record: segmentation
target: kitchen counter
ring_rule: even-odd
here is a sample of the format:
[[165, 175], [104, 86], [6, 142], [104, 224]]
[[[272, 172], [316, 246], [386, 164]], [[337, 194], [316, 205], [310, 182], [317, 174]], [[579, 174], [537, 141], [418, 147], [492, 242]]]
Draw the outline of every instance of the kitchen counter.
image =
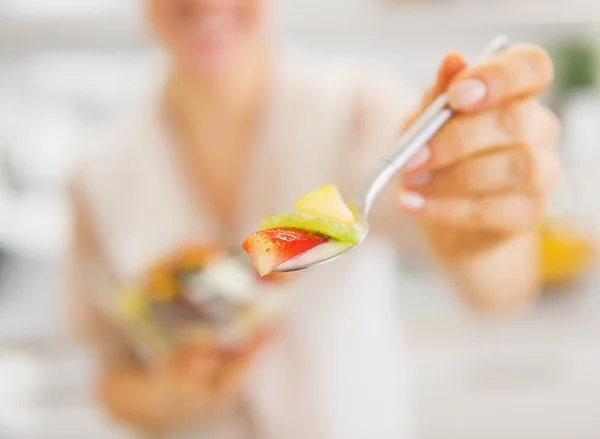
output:
[[569, 291], [548, 295], [532, 310], [507, 320], [484, 319], [470, 313], [455, 300], [448, 288], [439, 283], [416, 278], [409, 282], [414, 288], [404, 294], [404, 313], [416, 378], [419, 434], [418, 439], [484, 438], [488, 439], [523, 438], [563, 439], [567, 438], [594, 439], [600, 436], [600, 419], [596, 411], [600, 404], [600, 322], [598, 318], [600, 307], [600, 275], [594, 275]]

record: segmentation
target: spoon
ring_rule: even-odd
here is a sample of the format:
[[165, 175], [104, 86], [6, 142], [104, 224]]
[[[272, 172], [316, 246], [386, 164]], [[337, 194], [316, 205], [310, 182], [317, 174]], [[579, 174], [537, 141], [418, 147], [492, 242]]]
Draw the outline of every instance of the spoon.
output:
[[[355, 217], [355, 226], [361, 230], [361, 239], [357, 244], [353, 244], [331, 241], [306, 252], [278, 266], [274, 272], [289, 272], [302, 270], [334, 260], [361, 244], [368, 234], [369, 230], [367, 219], [376, 198], [392, 179], [410, 160], [449, 120], [455, 112], [449, 107], [449, 100], [447, 94], [442, 94], [432, 103], [410, 127], [400, 136], [394, 149], [388, 154], [380, 159], [377, 165], [364, 181], [355, 195], [354, 205], [350, 205]], [[483, 50], [476, 62], [479, 63], [500, 52], [508, 46], [508, 39], [502, 35], [497, 35]]]

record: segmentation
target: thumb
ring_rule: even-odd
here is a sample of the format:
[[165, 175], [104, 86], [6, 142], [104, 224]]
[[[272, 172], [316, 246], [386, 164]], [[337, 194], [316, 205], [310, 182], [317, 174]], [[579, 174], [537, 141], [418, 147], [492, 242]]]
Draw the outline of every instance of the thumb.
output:
[[409, 127], [432, 102], [440, 95], [444, 93], [456, 75], [460, 73], [468, 64], [462, 55], [457, 52], [450, 52], [443, 59], [437, 72], [436, 79], [433, 86], [426, 91], [417, 110], [405, 123], [403, 128]]
[[438, 70], [435, 83], [426, 94], [423, 104], [423, 108], [424, 108], [433, 102], [440, 94], [444, 93], [456, 75], [462, 71], [468, 64], [462, 55], [457, 52], [449, 52], [444, 58]]
[[[416, 112], [406, 120], [403, 129], [411, 126], [414, 122], [431, 103], [440, 95], [444, 93], [456, 75], [463, 71], [468, 64], [461, 54], [457, 52], [451, 52], [445, 56], [438, 70], [436, 79], [434, 84], [424, 95], [420, 106]], [[411, 170], [420, 166], [428, 158], [429, 150], [425, 148], [416, 155], [406, 166], [405, 171]]]

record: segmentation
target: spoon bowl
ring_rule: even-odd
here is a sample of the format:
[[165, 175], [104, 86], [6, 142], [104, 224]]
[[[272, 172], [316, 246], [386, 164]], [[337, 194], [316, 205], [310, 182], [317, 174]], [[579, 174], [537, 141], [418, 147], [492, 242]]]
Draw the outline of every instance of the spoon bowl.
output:
[[357, 247], [362, 243], [368, 234], [368, 224], [355, 205], [348, 205], [354, 214], [355, 222], [355, 227], [361, 231], [359, 242], [355, 244], [338, 241], [329, 241], [290, 260], [278, 266], [274, 271], [279, 273], [288, 272], [299, 271], [329, 262], [336, 259]]
[[[369, 232], [368, 217], [374, 202], [377, 197], [393, 178], [428, 141], [450, 120], [454, 113], [450, 107], [447, 94], [441, 94], [400, 137], [391, 152], [379, 160], [377, 165], [361, 185], [355, 196], [354, 203], [350, 207], [354, 214], [355, 220], [355, 226], [362, 231], [359, 243], [354, 244], [335, 241], [330, 241], [304, 253], [278, 266], [273, 272], [288, 272], [304, 270], [336, 259], [357, 247], [364, 241]], [[481, 62], [498, 53], [508, 47], [508, 39], [502, 35], [498, 35], [483, 50], [476, 62]]]

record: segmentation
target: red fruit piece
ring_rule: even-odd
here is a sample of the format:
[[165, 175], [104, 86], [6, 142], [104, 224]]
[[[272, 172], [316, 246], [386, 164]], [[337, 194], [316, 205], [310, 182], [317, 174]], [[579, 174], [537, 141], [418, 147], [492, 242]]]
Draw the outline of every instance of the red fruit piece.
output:
[[250, 256], [257, 270], [262, 277], [271, 272], [278, 266], [289, 260], [294, 258], [307, 251], [315, 247], [328, 241], [328, 237], [299, 229], [287, 228], [280, 228], [278, 229], [270, 229], [257, 232], [250, 235], [244, 240], [242, 247]]

